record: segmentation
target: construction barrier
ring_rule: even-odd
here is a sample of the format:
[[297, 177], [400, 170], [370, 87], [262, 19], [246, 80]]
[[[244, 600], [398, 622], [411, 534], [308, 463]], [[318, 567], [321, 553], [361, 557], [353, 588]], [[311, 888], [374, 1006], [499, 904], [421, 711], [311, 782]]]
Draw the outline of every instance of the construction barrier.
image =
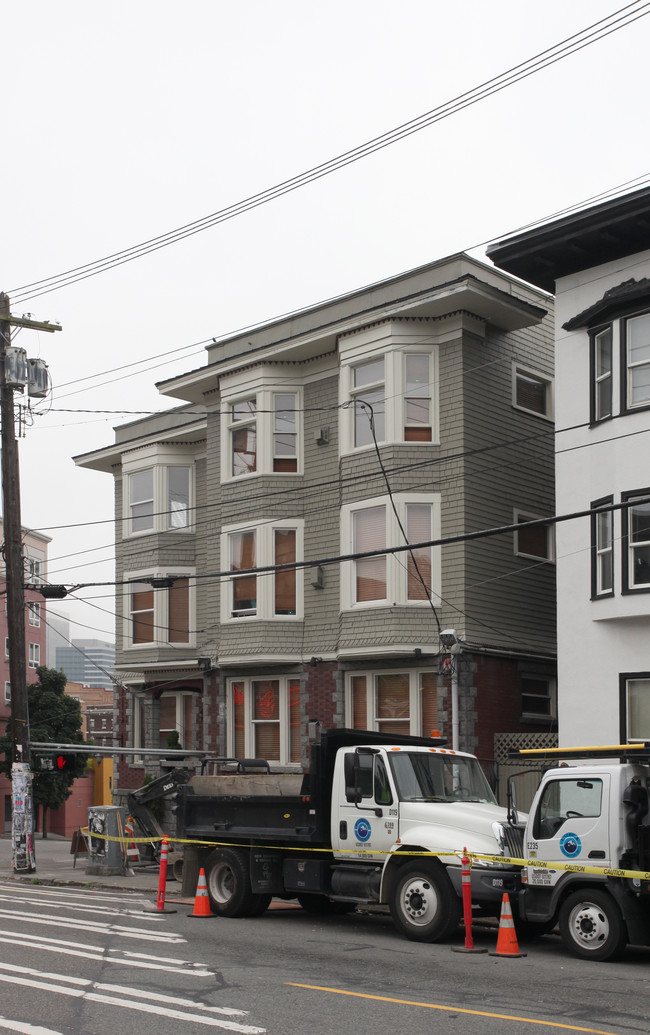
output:
[[199, 875], [193, 912], [189, 915], [193, 917], [210, 917], [213, 915], [210, 907], [205, 871], [201, 867]]
[[502, 904], [496, 950], [490, 953], [491, 956], [496, 956], [514, 958], [526, 957], [527, 953], [520, 953], [519, 950], [514, 921], [508, 893], [503, 893]]
[[124, 829], [124, 833], [127, 840], [126, 854], [128, 866], [132, 866], [140, 862], [140, 854], [135, 839], [135, 829], [133, 816], [129, 815], [126, 821]]
[[488, 949], [480, 948], [475, 948], [473, 940], [472, 929], [471, 877], [471, 861], [467, 853], [467, 848], [463, 849], [461, 878], [462, 882], [463, 917], [465, 932], [465, 942], [464, 947], [452, 947], [452, 951], [458, 952], [477, 953], [485, 953]]

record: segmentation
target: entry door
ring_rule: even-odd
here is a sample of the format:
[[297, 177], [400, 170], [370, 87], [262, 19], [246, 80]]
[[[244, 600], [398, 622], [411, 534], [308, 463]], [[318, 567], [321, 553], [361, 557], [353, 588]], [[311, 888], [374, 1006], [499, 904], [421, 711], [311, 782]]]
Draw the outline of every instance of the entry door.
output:
[[[361, 775], [361, 787], [362, 799], [358, 807], [353, 803], [347, 801], [345, 795], [344, 767], [339, 770], [341, 776], [337, 804], [333, 809], [332, 842], [337, 857], [382, 862], [394, 847], [398, 828], [398, 802], [385, 759], [380, 754], [362, 756], [362, 761], [365, 765]], [[381, 816], [375, 815], [379, 809]]]
[[[566, 776], [551, 780], [545, 787], [535, 811], [532, 827], [532, 835], [526, 846], [526, 856], [545, 862], [562, 862], [604, 867], [612, 866], [607, 804], [609, 797], [609, 774], [602, 774], [596, 778], [582, 776], [574, 769]], [[532, 867], [528, 867], [528, 882], [532, 885], [555, 885], [565, 871]]]

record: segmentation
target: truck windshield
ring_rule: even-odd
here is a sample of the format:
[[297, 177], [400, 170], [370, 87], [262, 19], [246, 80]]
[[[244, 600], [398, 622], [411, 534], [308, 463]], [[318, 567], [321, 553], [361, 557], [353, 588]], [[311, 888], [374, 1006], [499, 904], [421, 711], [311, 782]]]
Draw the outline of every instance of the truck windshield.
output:
[[472, 758], [434, 753], [401, 751], [388, 753], [400, 800], [405, 801], [425, 801], [446, 802], [469, 801], [485, 803], [497, 803], [478, 761]]

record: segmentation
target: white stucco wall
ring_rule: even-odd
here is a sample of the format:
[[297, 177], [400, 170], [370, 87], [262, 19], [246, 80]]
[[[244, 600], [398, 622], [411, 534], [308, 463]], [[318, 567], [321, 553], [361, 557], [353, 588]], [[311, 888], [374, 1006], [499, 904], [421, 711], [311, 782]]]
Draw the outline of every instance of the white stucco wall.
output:
[[[558, 711], [560, 746], [617, 743], [620, 737], [619, 673], [650, 672], [650, 593], [621, 596], [621, 512], [614, 513], [614, 597], [591, 601], [590, 519], [586, 517], [557, 524], [558, 659]], [[589, 427], [589, 339], [586, 329], [568, 333], [562, 329], [563, 324], [602, 298], [606, 291], [630, 279], [650, 278], [650, 250], [558, 280], [556, 303], [556, 493], [558, 516], [589, 508], [592, 501], [611, 494], [618, 503], [623, 492], [650, 487], [650, 411], [645, 410], [607, 420], [593, 428]], [[614, 413], [618, 411], [620, 394], [618, 350], [613, 355]]]

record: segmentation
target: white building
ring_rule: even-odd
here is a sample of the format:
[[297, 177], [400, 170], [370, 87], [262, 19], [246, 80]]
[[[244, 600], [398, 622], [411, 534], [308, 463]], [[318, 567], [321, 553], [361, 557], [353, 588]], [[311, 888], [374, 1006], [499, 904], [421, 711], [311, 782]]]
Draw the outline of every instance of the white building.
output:
[[498, 243], [487, 252], [496, 265], [540, 287], [556, 291], [556, 513], [561, 516], [608, 506], [613, 509], [557, 523], [558, 712], [560, 744], [602, 744], [650, 738], [650, 190], [644, 189]]

